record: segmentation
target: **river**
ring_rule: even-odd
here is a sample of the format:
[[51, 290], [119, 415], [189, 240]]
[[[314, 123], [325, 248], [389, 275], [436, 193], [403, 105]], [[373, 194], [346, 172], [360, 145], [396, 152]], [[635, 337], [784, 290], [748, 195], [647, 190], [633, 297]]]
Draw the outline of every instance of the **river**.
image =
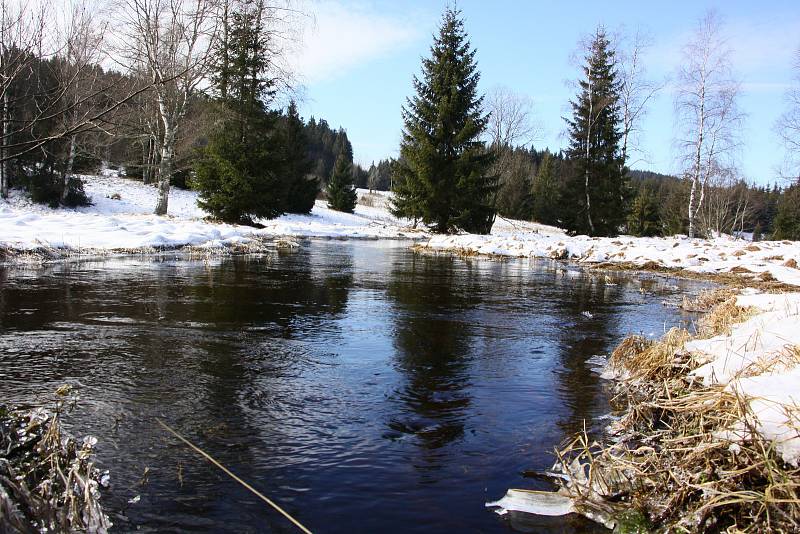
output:
[[0, 399], [22, 406], [47, 405], [58, 385], [73, 384], [81, 400], [64, 421], [75, 433], [96, 435], [99, 467], [111, 470], [111, 488], [102, 499], [118, 532], [296, 532], [291, 524], [164, 431], [155, 421], [158, 416], [285, 508], [315, 533], [505, 532], [583, 532], [594, 527], [574, 518], [542, 519], [513, 515], [501, 517], [484, 508], [484, 502], [500, 498], [509, 487], [546, 488], [523, 472], [551, 467], [554, 447], [585, 424], [598, 429], [610, 407], [593, 356], [606, 354], [629, 332], [659, 335], [667, 328], [693, 319], [672, 306], [685, 294], [698, 291], [700, 284], [645, 275], [597, 273], [550, 261], [465, 259], [413, 255], [403, 242], [309, 241], [296, 252], [254, 257], [195, 259], [174, 255], [60, 263], [44, 267], [0, 267]]

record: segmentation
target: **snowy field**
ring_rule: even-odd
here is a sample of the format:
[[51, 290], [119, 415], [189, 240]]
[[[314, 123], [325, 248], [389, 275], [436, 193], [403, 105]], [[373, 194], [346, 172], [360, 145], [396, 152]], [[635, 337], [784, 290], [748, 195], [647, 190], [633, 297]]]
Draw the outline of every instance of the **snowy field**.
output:
[[[266, 226], [262, 230], [246, 226], [215, 223], [204, 220], [207, 214], [197, 207], [197, 193], [173, 188], [170, 194], [168, 217], [159, 217], [152, 214], [156, 201], [156, 189], [140, 182], [112, 176], [85, 177], [85, 190], [92, 200], [93, 206], [74, 209], [53, 209], [31, 203], [21, 192], [15, 191], [8, 201], [0, 201], [0, 247], [21, 250], [28, 250], [43, 247], [82, 250], [127, 250], [154, 247], [177, 247], [181, 246], [218, 247], [249, 243], [257, 239], [277, 237], [388, 238], [418, 239], [428, 237], [424, 233], [412, 230], [390, 215], [385, 208], [386, 195], [369, 195], [375, 207], [358, 204], [353, 215], [327, 209], [325, 201], [318, 201], [310, 215], [286, 215], [273, 220], [260, 221]], [[359, 191], [361, 197], [367, 192]]]

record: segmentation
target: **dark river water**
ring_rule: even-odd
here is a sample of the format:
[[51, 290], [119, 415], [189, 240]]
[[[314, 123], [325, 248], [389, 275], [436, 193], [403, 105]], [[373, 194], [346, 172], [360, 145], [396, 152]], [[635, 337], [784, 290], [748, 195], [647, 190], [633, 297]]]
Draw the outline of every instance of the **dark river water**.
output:
[[536, 519], [519, 515], [501, 517], [483, 507], [486, 501], [500, 498], [509, 487], [546, 489], [542, 482], [522, 476], [525, 471], [550, 468], [553, 448], [586, 424], [598, 429], [609, 406], [592, 356], [606, 354], [629, 332], [657, 335], [690, 317], [665, 304], [699, 288], [694, 283], [631, 275], [592, 273], [549, 261], [461, 259], [413, 255], [403, 243], [307, 241], [298, 252], [264, 257], [193, 260], [182, 257], [121, 259], [59, 264], [43, 268], [0, 268], [0, 400], [25, 406], [47, 404], [58, 385], [73, 384], [82, 399], [65, 421], [74, 433], [96, 435], [99, 465], [111, 471], [112, 488], [103, 498], [117, 531], [170, 532], [297, 532], [291, 524], [158, 426], [158, 416], [282, 506], [314, 532], [584, 532], [595, 527], [574, 519]]

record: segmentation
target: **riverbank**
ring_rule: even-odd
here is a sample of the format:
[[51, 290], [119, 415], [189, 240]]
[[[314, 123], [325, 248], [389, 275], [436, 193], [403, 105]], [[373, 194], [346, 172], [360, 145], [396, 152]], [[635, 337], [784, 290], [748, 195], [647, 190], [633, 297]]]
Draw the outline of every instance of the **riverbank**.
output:
[[306, 238], [415, 240], [417, 251], [500, 257], [546, 258], [575, 262], [588, 267], [628, 270], [646, 270], [719, 281], [728, 284], [738, 280], [769, 290], [782, 290], [800, 286], [800, 242], [780, 241], [751, 242], [725, 235], [709, 240], [677, 236], [658, 238], [569, 236], [562, 229], [530, 222], [497, 218], [490, 235], [432, 235], [392, 216], [388, 209], [390, 193], [358, 190], [359, 198], [354, 215], [327, 209], [325, 201], [318, 200], [310, 215], [285, 215], [272, 220], [260, 221], [262, 228], [213, 222], [197, 205], [197, 193], [176, 188], [171, 192], [168, 217], [159, 217], [151, 214], [156, 201], [156, 189], [147, 184], [112, 175], [84, 177], [86, 190], [93, 203], [90, 207], [74, 209], [53, 209], [32, 203], [20, 192], [14, 192], [9, 200], [0, 202], [0, 261], [37, 263], [75, 257], [102, 256], [117, 254], [154, 254], [179, 250], [197, 255], [217, 255], [266, 252], [279, 248], [292, 248], [294, 240]]
[[14, 191], [8, 200], [0, 202], [0, 259], [34, 261], [77, 256], [98, 256], [112, 254], [149, 253], [182, 249], [208, 254], [221, 254], [247, 252], [262, 252], [282, 245], [278, 242], [287, 238], [422, 239], [429, 237], [426, 233], [410, 228], [392, 216], [385, 207], [386, 194], [373, 194], [359, 189], [360, 200], [353, 215], [328, 209], [325, 201], [318, 200], [310, 215], [285, 215], [272, 220], [261, 221], [262, 228], [209, 221], [208, 214], [197, 206], [197, 193], [175, 188], [171, 191], [168, 215], [163, 217], [152, 215], [157, 193], [155, 187], [113, 175], [84, 177], [86, 191], [92, 202], [91, 206], [73, 209], [55, 209], [32, 203], [21, 191]]
[[637, 335], [626, 338], [611, 355], [603, 375], [611, 381], [615, 419], [600, 442], [581, 434], [559, 451], [553, 474], [561, 487], [557, 494], [543, 496], [512, 493], [497, 504], [511, 509], [543, 514], [553, 499], [560, 499], [557, 513], [579, 512], [611, 528], [683, 532], [796, 532], [800, 525], [800, 327], [800, 293], [768, 294], [727, 289], [705, 294], [683, 305], [693, 310], [707, 309], [694, 334], [682, 329], [672, 329], [656, 342]]
[[784, 241], [760, 241], [755, 243], [729, 236], [720, 236], [714, 239], [690, 239], [684, 236], [675, 236], [659, 238], [639, 238], [628, 236], [613, 238], [593, 238], [586, 236], [568, 236], [560, 229], [532, 223], [521, 223], [513, 221], [493, 230], [492, 235], [438, 235], [416, 246], [421, 250], [471, 255], [541, 258], [573, 261], [588, 266], [607, 266], [631, 269], [652, 270], [674, 273], [684, 272], [711, 278], [716, 275], [734, 275], [740, 278], [763, 282], [776, 282], [790, 286], [800, 286], [800, 242]]

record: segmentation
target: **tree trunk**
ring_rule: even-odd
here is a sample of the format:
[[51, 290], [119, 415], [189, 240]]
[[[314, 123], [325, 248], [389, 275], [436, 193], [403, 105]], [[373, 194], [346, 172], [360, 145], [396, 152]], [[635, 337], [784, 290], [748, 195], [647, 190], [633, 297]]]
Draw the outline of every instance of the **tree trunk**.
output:
[[9, 98], [7, 89], [3, 97], [2, 109], [0, 111], [0, 120], [2, 120], [2, 138], [0, 141], [0, 197], [4, 198], [8, 198], [9, 192], [9, 167], [6, 158], [7, 153], [6, 148], [8, 142], [10, 123], [8, 99]]
[[590, 154], [591, 134], [593, 118], [592, 119], [594, 98], [591, 75], [592, 77], [591, 66], [587, 73], [589, 101], [589, 107], [587, 121], [586, 148], [585, 153], [585, 167], [584, 174], [585, 188], [586, 210], [587, 220], [590, 230], [590, 235], [594, 235], [595, 231], [591, 215], [591, 203], [589, 190], [590, 172]]
[[72, 176], [74, 167], [74, 162], [76, 154], [76, 135], [70, 135], [70, 145], [68, 158], [63, 177], [61, 194], [60, 199], [61, 203], [64, 204], [69, 190], [69, 182]]
[[170, 181], [173, 170], [173, 164], [175, 137], [175, 126], [165, 120], [165, 129], [164, 138], [161, 151], [161, 157], [158, 174], [158, 198], [155, 210], [155, 215], [166, 215], [168, 207], [168, 200], [170, 188]]
[[700, 179], [701, 172], [702, 150], [704, 141], [705, 115], [705, 84], [700, 88], [699, 103], [700, 105], [699, 114], [698, 135], [694, 159], [693, 173], [688, 212], [689, 219], [688, 238], [695, 238], [695, 217], [701, 206], [705, 191], [705, 181], [701, 185], [701, 197], [697, 207], [694, 204], [697, 183]]

